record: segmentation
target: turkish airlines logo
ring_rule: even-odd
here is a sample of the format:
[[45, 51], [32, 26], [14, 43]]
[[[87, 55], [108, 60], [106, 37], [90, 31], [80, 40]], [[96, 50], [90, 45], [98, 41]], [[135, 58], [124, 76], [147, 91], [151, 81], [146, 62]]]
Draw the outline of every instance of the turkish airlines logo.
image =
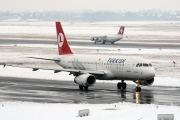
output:
[[64, 42], [64, 35], [61, 33], [59, 33], [58, 38], [58, 43], [59, 47], [63, 47], [62, 46]]
[[120, 31], [120, 34], [124, 33], [123, 32], [123, 28], [121, 27], [119, 31]]

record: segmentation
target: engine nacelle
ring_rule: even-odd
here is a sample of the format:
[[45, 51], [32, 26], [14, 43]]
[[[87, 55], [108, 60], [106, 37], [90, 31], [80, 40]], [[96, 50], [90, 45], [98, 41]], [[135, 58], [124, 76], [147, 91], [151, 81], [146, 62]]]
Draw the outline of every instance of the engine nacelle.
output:
[[95, 75], [94, 77], [93, 75], [86, 73], [88, 74], [82, 74], [74, 78], [74, 82], [79, 85], [84, 86], [92, 86], [96, 81]]
[[[139, 84], [145, 86], [149, 86], [153, 84], [154, 82], [154, 78], [153, 78], [149, 80], [142, 80], [144, 81], [141, 80]], [[136, 83], [135, 80], [134, 82]]]
[[98, 40], [98, 37], [94, 37], [96, 38], [93, 38], [93, 40]]

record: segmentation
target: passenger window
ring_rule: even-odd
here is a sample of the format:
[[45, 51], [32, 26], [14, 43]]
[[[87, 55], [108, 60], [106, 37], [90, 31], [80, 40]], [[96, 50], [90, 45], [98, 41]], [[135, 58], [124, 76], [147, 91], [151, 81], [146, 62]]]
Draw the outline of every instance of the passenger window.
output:
[[138, 67], [139, 67], [139, 63], [135, 66]]

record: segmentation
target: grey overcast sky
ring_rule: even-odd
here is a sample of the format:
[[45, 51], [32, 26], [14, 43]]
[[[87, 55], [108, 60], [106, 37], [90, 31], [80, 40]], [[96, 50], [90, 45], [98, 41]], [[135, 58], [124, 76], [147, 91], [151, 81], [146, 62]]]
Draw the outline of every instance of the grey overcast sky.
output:
[[63, 10], [71, 10], [75, 11], [88, 10], [110, 10], [117, 11], [121, 10], [134, 11], [144, 10], [151, 9], [171, 10], [180, 10], [180, 0], [0, 0], [0, 11], [43, 11], [54, 10], [58, 11]]

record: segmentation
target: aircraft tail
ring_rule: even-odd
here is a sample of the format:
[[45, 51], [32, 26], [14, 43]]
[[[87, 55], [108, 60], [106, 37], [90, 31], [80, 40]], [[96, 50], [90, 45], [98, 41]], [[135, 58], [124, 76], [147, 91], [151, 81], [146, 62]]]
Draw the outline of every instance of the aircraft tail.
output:
[[123, 35], [124, 33], [125, 27], [123, 26], [121, 26], [118, 32], [118, 34]]
[[60, 22], [56, 22], [56, 27], [57, 35], [57, 39], [58, 49], [59, 55], [69, 54], [73, 54], [73, 53], [70, 48], [65, 35], [62, 27]]

